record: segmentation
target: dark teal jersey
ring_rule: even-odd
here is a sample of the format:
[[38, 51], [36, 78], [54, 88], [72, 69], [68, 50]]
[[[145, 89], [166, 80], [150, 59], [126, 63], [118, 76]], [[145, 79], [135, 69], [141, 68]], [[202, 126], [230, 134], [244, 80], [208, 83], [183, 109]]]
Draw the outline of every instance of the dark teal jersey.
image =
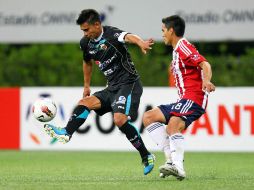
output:
[[118, 89], [120, 85], [132, 83], [140, 78], [135, 68], [130, 55], [126, 46], [124, 43], [124, 37], [127, 33], [117, 28], [109, 26], [104, 26], [102, 35], [96, 40], [83, 37], [80, 42], [80, 46], [83, 52], [83, 57], [84, 61], [94, 60], [95, 63], [103, 73], [107, 80], [108, 85], [109, 89], [113, 90]]

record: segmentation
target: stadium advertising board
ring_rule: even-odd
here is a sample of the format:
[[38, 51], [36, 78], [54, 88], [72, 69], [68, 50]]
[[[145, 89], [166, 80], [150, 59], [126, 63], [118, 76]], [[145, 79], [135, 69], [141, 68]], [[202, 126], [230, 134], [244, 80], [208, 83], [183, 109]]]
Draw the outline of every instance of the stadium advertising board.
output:
[[103, 25], [112, 25], [132, 33], [135, 33], [145, 38], [153, 38], [156, 40], [161, 40], [161, 19], [172, 14], [180, 14], [186, 21], [187, 25], [186, 32], [186, 36], [189, 40], [198, 41], [238, 40], [253, 40], [254, 22], [254, 0], [248, 0], [240, 1], [232, 0], [225, 0], [221, 1], [217, 0], [209, 1], [211, 0], [183, 0], [179, 1], [165, 0], [149, 1], [149, 3], [145, 0], [131, 0], [127, 1], [119, 0], [109, 0], [105, 1], [101, 0], [92, 1], [86, 0], [77, 0], [73, 2], [66, 0], [57, 1], [43, 0], [25, 0], [21, 1], [17, 0], [10, 0], [6, 1], [0, 0], [0, 43], [17, 43], [40, 42], [78, 42], [83, 34], [75, 24], [76, 17], [82, 9], [93, 8], [99, 11], [102, 16]]
[[[86, 122], [73, 137], [70, 142], [64, 145], [47, 136], [43, 130], [43, 124], [37, 121], [32, 115], [31, 110], [31, 106], [34, 101], [40, 97], [49, 97], [55, 100], [58, 110], [56, 118], [51, 122], [59, 126], [64, 126], [72, 112], [75, 105], [82, 96], [82, 88], [51, 88], [21, 88], [21, 111], [20, 148], [23, 150], [113, 150], [133, 150], [133, 148], [122, 133], [113, 124], [112, 114], [109, 113], [101, 117], [92, 112]], [[253, 99], [254, 95], [254, 88], [217, 88], [215, 93], [212, 93], [209, 97], [207, 113], [201, 117], [198, 121], [191, 125], [185, 133], [186, 145], [186, 151], [254, 151], [254, 103]], [[146, 87], [144, 91], [141, 101], [138, 118], [133, 123], [141, 132], [141, 134], [150, 150], [158, 150], [145, 131], [142, 130], [142, 116], [145, 111], [157, 105], [174, 102], [177, 98], [177, 93], [175, 88], [152, 88]], [[92, 88], [92, 92], [102, 89], [103, 88]]]
[[1, 105], [0, 114], [1, 123], [0, 126], [1, 132], [0, 145], [0, 149], [16, 149], [16, 150], [20, 149], [20, 109], [20, 89], [18, 88], [0, 88], [0, 107]]

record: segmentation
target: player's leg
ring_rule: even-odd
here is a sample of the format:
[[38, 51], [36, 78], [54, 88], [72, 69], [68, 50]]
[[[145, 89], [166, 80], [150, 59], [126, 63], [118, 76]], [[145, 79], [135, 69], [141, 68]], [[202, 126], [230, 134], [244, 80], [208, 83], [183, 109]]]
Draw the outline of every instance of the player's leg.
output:
[[[167, 105], [161, 105], [158, 107], [146, 112], [144, 115], [143, 120], [144, 126], [145, 126], [148, 133], [151, 138], [158, 146], [164, 153], [165, 157], [165, 161], [166, 160], [164, 165], [172, 165], [171, 152], [170, 147], [169, 136], [167, 132], [166, 131], [166, 125], [163, 124], [168, 122], [170, 118], [170, 112], [173, 104], [169, 104]], [[164, 178], [170, 175], [171, 174], [160, 172], [160, 178]]]
[[[166, 123], [166, 119], [163, 113], [159, 107], [157, 107], [144, 113], [143, 119], [143, 123], [145, 127], [147, 132], [151, 138], [159, 148], [160, 149], [164, 152], [166, 160], [166, 163], [170, 164], [172, 163], [171, 158], [170, 146], [169, 141], [169, 137], [166, 131], [166, 129], [164, 123]], [[164, 175], [160, 175], [161, 177], [165, 177]]]
[[183, 164], [184, 156], [184, 138], [182, 134], [182, 130], [185, 129], [185, 121], [180, 117], [178, 117], [172, 116], [167, 126], [167, 132], [170, 136], [169, 141], [170, 142], [171, 156], [172, 164], [166, 164], [160, 167], [160, 172], [164, 174], [176, 176], [178, 180], [182, 180], [186, 177]]
[[145, 145], [138, 131], [133, 124], [130, 123], [130, 120], [134, 120], [137, 118], [137, 114], [141, 95], [143, 90], [140, 82], [136, 81], [135, 83], [128, 85], [123, 86], [114, 96], [114, 98], [110, 101], [113, 102], [112, 107], [114, 114], [114, 122], [119, 128], [119, 130], [123, 132], [131, 143], [139, 152], [145, 167], [144, 168], [144, 173], [145, 175], [151, 172], [154, 166], [154, 156], [147, 150]]
[[144, 170], [144, 174], [146, 175], [151, 172], [154, 166], [154, 157], [147, 149], [144, 143], [140, 134], [134, 125], [129, 122], [131, 121], [128, 121], [128, 116], [122, 113], [114, 113], [114, 122], [119, 128], [119, 130], [125, 134], [127, 139], [128, 139], [133, 146], [134, 147], [137, 149], [141, 157], [143, 164], [145, 165]]
[[99, 109], [101, 105], [100, 100], [95, 96], [90, 96], [84, 98], [79, 101], [77, 106], [75, 108], [72, 115], [69, 120], [65, 128], [57, 127], [51, 124], [45, 124], [44, 127], [45, 131], [52, 137], [57, 138], [60, 142], [65, 143], [69, 142], [70, 138], [71, 138], [73, 133], [85, 122], [90, 112], [90, 110]]
[[72, 115], [69, 120], [65, 128], [57, 127], [51, 124], [45, 124], [44, 127], [45, 131], [52, 137], [57, 138], [60, 142], [65, 143], [69, 142], [71, 138], [73, 133], [85, 122], [90, 112], [90, 110], [97, 110], [101, 108], [101, 99], [98, 97], [107, 97], [107, 92], [104, 88], [104, 90], [97, 92], [93, 95], [88, 97], [86, 97], [80, 100], [74, 110]]
[[91, 95], [93, 96], [86, 97], [82, 99], [78, 102], [78, 104], [74, 110], [72, 115], [67, 124], [65, 128], [68, 134], [71, 135], [85, 122], [90, 112], [90, 110], [95, 110], [100, 108], [101, 107], [101, 103], [99, 99], [95, 96]]
[[172, 104], [169, 114], [170, 119], [167, 126], [167, 133], [168, 133], [170, 137], [169, 139], [171, 152], [172, 163], [173, 164], [169, 165], [166, 164], [160, 167], [160, 171], [165, 174], [177, 176], [177, 179], [181, 180], [185, 178], [185, 173], [183, 165], [184, 155], [184, 138], [182, 134], [182, 131], [188, 127], [191, 123], [199, 118], [205, 111], [204, 109], [197, 104], [191, 100], [185, 99], [181, 99], [180, 101], [174, 104]]

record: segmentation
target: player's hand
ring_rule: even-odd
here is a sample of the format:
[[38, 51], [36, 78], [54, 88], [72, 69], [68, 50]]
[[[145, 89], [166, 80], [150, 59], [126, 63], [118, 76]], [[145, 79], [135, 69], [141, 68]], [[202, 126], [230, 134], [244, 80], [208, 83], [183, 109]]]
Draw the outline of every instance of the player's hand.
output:
[[154, 40], [152, 39], [148, 39], [150, 40], [140, 41], [139, 45], [141, 49], [141, 51], [145, 54], [146, 54], [148, 50], [152, 49], [152, 47], [150, 47], [154, 44]]
[[212, 82], [208, 81], [205, 81], [204, 79], [202, 86], [202, 90], [208, 92], [209, 93], [215, 91], [215, 86]]
[[91, 87], [84, 87], [83, 95], [83, 99], [84, 98], [88, 96], [90, 96], [91, 91], [90, 88]]

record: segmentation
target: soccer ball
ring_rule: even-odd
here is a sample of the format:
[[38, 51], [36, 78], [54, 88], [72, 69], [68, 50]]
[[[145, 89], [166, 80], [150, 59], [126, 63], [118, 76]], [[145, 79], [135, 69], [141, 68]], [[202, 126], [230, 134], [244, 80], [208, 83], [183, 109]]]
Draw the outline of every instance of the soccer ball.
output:
[[55, 117], [57, 110], [56, 104], [52, 100], [47, 98], [42, 98], [44, 99], [39, 99], [35, 101], [32, 107], [32, 111], [34, 116], [38, 121], [42, 122], [46, 122], [50, 121]]

